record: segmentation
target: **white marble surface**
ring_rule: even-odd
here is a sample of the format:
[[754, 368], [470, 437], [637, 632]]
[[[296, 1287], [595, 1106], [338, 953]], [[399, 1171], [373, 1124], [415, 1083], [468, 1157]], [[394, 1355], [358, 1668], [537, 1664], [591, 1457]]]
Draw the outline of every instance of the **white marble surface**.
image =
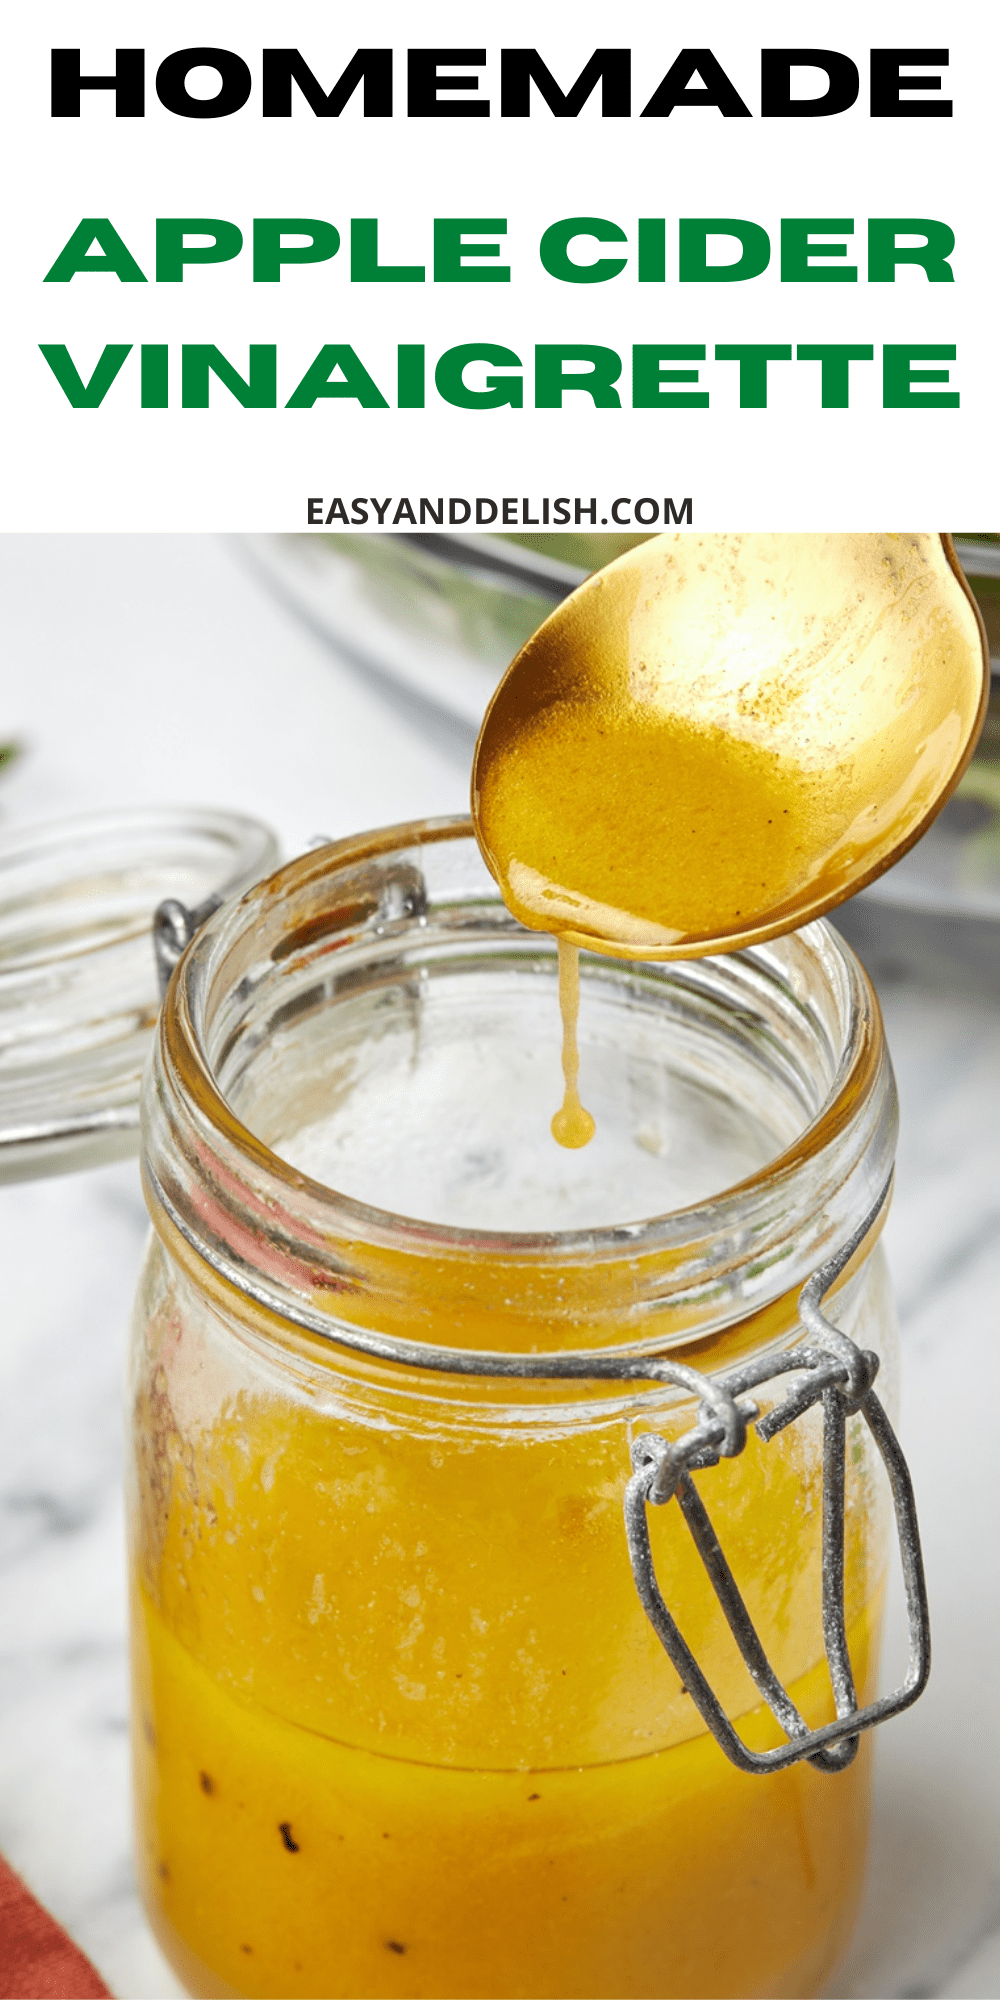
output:
[[[996, 1534], [994, 1414], [1000, 1395], [1000, 967], [996, 985], [888, 974], [881, 984], [904, 1109], [897, 1197], [887, 1235], [901, 1309], [905, 1364], [904, 1433], [920, 1499], [935, 1627], [936, 1668], [919, 1707], [880, 1733], [870, 1891], [855, 1945], [830, 1991], [841, 2000], [1000, 1995], [1000, 1765], [993, 1677], [1000, 1646], [1000, 1559]], [[135, 1168], [133, 1164], [0, 1190], [0, 1254], [5, 1299], [0, 1339], [0, 1847], [91, 1956], [121, 2000], [163, 2000], [180, 1992], [147, 1930], [132, 1885], [128, 1810], [120, 1485], [121, 1372], [130, 1297], [146, 1225]], [[183, 538], [75, 539], [0, 539], [0, 651], [8, 663], [0, 705], [0, 736], [16, 729], [33, 747], [0, 790], [0, 823], [20, 823], [102, 802], [182, 797], [251, 808], [272, 821], [290, 852], [321, 828], [332, 833], [416, 813], [461, 809], [467, 781], [460, 746], [366, 688], [268, 602], [225, 543]]]

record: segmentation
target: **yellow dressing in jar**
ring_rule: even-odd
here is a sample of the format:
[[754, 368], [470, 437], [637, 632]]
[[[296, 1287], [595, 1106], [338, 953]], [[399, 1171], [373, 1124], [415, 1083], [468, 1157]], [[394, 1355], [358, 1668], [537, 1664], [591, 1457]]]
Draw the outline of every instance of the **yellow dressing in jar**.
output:
[[[547, 1151], [551, 1204], [531, 1196], [533, 1234], [405, 1220], [332, 1193], [307, 1130], [321, 1056], [330, 1129], [346, 1118], [355, 1148], [392, 1103], [409, 1152], [438, 1097], [435, 1065], [501, 1041], [490, 1122], [457, 1086], [455, 1123], [433, 1116], [424, 1214], [443, 1208], [471, 1141], [492, 1175], [507, 1134], [509, 1178], [485, 1182], [479, 1214], [502, 1218], [522, 1168], [523, 1134], [508, 1081], [517, 1055], [531, 1084], [531, 1039], [551, 997], [546, 940], [513, 932], [465, 826], [418, 829], [299, 861], [204, 928], [167, 998], [147, 1099], [147, 1185], [156, 1228], [137, 1311], [133, 1383], [136, 1449], [132, 1487], [136, 1791], [143, 1894], [168, 1955], [193, 1993], [280, 1995], [799, 1995], [820, 1989], [850, 1930], [864, 1866], [869, 1750], [837, 1778], [800, 1766], [761, 1778], [736, 1772], [709, 1737], [641, 1610], [629, 1568], [621, 1511], [633, 1436], [689, 1428], [691, 1399], [638, 1382], [518, 1382], [448, 1375], [351, 1352], [352, 1329], [433, 1346], [533, 1353], [663, 1347], [705, 1369], [795, 1335], [795, 1288], [816, 1262], [825, 1189], [886, 1172], [892, 1093], [874, 1003], [860, 973], [833, 943], [787, 941], [765, 962], [719, 961], [717, 968], [608, 968], [596, 1013], [611, 1071], [594, 1147]], [[700, 1477], [700, 1487], [777, 1671], [811, 1724], [832, 1715], [819, 1612], [821, 1433], [815, 1415]], [[737, 1654], [676, 1506], [649, 1516], [657, 1572], [698, 1660], [751, 1744], [780, 1740]], [[872, 1689], [884, 1563], [884, 1512], [863, 1427], [852, 1426], [848, 1471], [848, 1624], [861, 1698]], [[628, 1227], [632, 1161], [671, 1188], [699, 1131], [720, 1134], [691, 1214]], [[879, 1250], [867, 1244], [840, 1296], [839, 1322], [864, 1345], [891, 1351], [891, 1312]], [[617, 1138], [622, 1146], [600, 1195], [601, 1226], [552, 1224], [591, 1155]], [[664, 1150], [654, 1158], [638, 1143], [645, 1093], [664, 1078]], [[761, 1123], [755, 1158], [733, 1150], [739, 1123]], [[771, 1074], [765, 1053], [780, 1032], [790, 1059]]]
[[[640, 1613], [623, 1545], [619, 1489], [630, 1427], [658, 1421], [652, 1410], [580, 1403], [569, 1418], [543, 1399], [513, 1441], [503, 1409], [475, 1382], [429, 1410], [363, 1377], [328, 1384], [300, 1359], [290, 1394], [267, 1356], [232, 1367], [218, 1321], [221, 1289], [202, 1304], [191, 1291], [189, 1257], [171, 1280], [159, 1249], [149, 1265], [133, 1620], [140, 1867], [161, 1940], [196, 1994], [427, 1995], [799, 1995], [818, 1988], [846, 1939], [862, 1880], [870, 1750], [835, 1780], [803, 1766], [757, 1780], [733, 1770], [704, 1729]], [[777, 1667], [811, 1725], [833, 1716], [825, 1662], [816, 1663], [820, 1510], [818, 1427], [788, 1452], [751, 1445], [705, 1488]], [[661, 1509], [653, 1524], [657, 1564], [683, 1614], [686, 1635], [755, 1748], [782, 1740], [734, 1654], [677, 1511]], [[862, 1699], [872, 1694], [882, 1577], [881, 1525], [859, 1428], [850, 1478], [850, 1641]], [[878, 1339], [882, 1274], [869, 1273], [850, 1309]], [[268, 1328], [258, 1313], [243, 1333], [252, 1351]]]

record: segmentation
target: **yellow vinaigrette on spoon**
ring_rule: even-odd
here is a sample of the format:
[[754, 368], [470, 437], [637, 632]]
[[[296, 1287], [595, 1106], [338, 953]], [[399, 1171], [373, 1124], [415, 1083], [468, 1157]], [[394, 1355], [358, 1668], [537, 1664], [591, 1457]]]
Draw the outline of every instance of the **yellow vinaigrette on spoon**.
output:
[[915, 842], [955, 787], [972, 753], [990, 690], [988, 647], [980, 616], [947, 536], [928, 534], [675, 534], [653, 538], [593, 575], [551, 615], [515, 657], [487, 709], [473, 764], [472, 811], [481, 850], [514, 915], [558, 938], [566, 1095], [551, 1129], [562, 1145], [585, 1145], [595, 1128], [579, 1101], [576, 1028], [580, 946], [622, 957], [659, 960], [739, 949], [817, 918], [885, 870]]

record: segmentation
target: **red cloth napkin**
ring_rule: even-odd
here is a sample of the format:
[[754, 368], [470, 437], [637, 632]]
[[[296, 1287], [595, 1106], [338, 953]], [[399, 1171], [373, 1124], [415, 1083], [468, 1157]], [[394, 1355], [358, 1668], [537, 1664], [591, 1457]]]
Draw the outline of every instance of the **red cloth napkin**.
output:
[[0, 1857], [0, 2000], [110, 2000], [109, 1992], [94, 1968]]

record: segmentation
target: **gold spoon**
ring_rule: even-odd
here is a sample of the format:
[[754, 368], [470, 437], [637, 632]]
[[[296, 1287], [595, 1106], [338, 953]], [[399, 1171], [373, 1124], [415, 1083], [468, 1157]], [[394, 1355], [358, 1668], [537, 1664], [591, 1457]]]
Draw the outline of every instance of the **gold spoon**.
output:
[[953, 790], [972, 753], [989, 692], [989, 656], [982, 622], [947, 535], [679, 534], [652, 538], [591, 577], [552, 614], [517, 655], [490, 702], [474, 757], [472, 806], [479, 845], [512, 911], [528, 925], [613, 956], [665, 959], [736, 949], [792, 929], [822, 914], [884, 871], [916, 841]]

